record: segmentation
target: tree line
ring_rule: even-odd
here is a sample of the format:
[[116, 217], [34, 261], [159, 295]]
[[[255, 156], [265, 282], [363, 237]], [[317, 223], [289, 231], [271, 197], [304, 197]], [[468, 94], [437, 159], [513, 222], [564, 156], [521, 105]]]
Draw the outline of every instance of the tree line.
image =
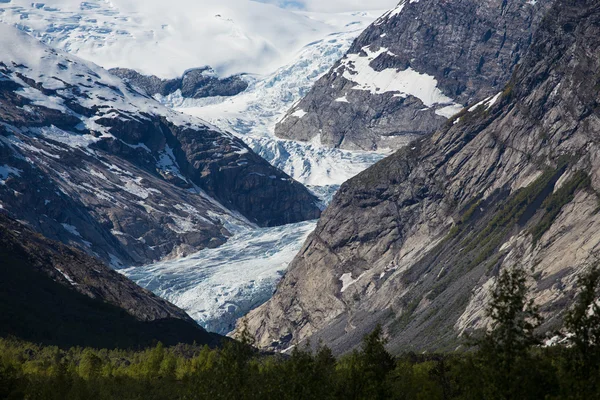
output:
[[563, 344], [544, 347], [535, 332], [540, 322], [538, 310], [528, 298], [527, 274], [519, 269], [503, 270], [498, 277], [487, 312], [492, 322], [490, 329], [471, 341], [471, 351], [447, 354], [405, 354], [395, 358], [387, 352], [382, 328], [378, 327], [364, 338], [361, 348], [337, 359], [327, 347], [319, 345], [314, 352], [309, 345], [294, 348], [289, 356], [261, 354], [252, 347], [252, 339], [245, 330], [238, 341], [228, 341], [219, 349], [189, 345], [180, 345], [167, 348], [161, 344], [142, 351], [72, 348], [65, 350], [50, 346], [41, 346], [14, 339], [0, 339], [0, 399], [263, 399], [442, 399], [600, 399], [600, 309], [597, 298], [600, 281], [600, 270], [595, 267], [581, 277], [578, 282], [579, 292], [576, 302], [565, 318], [565, 330], [568, 334]]

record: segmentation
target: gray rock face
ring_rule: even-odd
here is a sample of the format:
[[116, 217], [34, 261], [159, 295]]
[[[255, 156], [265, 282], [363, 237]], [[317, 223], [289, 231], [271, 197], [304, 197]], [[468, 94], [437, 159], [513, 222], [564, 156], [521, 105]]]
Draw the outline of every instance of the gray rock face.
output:
[[222, 244], [230, 234], [225, 224], [271, 226], [318, 218], [320, 214], [316, 198], [305, 188], [252, 152], [242, 141], [199, 120], [168, 110], [102, 69], [49, 48], [11, 27], [0, 25], [1, 39], [18, 44], [24, 53], [0, 55], [0, 207], [49, 238], [76, 245], [116, 266], [146, 263], [168, 257], [173, 257]]
[[389, 148], [397, 149], [416, 137], [431, 133], [465, 105], [496, 94], [502, 89], [531, 42], [531, 37], [550, 1], [459, 0], [455, 1], [433, 0], [415, 2], [403, 0], [398, 7], [382, 16], [361, 34], [347, 53], [276, 126], [275, 133], [282, 138], [305, 141], [317, 138], [324, 145], [348, 149], [373, 150]]
[[600, 187], [600, 59], [596, 56], [600, 43], [600, 6], [593, 0], [557, 0], [545, 16], [528, 54], [497, 101], [488, 101], [457, 116], [432, 135], [416, 141], [344, 184], [290, 267], [272, 300], [249, 314], [249, 327], [263, 348], [284, 349], [298, 341], [322, 339], [338, 353], [351, 350], [376, 323], [382, 323], [393, 351], [456, 349], [462, 332], [487, 326], [484, 309], [499, 269], [518, 267], [530, 272], [531, 293], [546, 319], [542, 331], [561, 328], [562, 314], [573, 299], [575, 275], [597, 259], [600, 248], [600, 219], [597, 194]]
[[181, 78], [169, 79], [162, 79], [153, 75], [149, 76], [138, 73], [137, 71], [125, 68], [114, 68], [108, 71], [129, 82], [136, 87], [141, 89], [151, 96], [158, 94], [165, 96], [169, 95], [179, 90], [184, 98], [201, 98], [217, 96], [234, 96], [242, 92], [247, 89], [248, 84], [241, 76], [236, 75], [222, 79], [218, 77], [214, 71], [209, 67], [191, 69], [185, 72]]

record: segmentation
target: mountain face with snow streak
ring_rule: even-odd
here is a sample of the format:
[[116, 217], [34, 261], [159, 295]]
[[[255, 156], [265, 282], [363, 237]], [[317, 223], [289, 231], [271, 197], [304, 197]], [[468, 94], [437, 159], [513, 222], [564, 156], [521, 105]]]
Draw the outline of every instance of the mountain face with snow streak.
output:
[[532, 35], [549, 1], [462, 0], [458, 1], [432, 0], [403, 0], [397, 7], [383, 15], [361, 34], [344, 57], [324, 76], [320, 79], [306, 96], [288, 112], [275, 128], [276, 135], [281, 138], [304, 141], [316, 141], [326, 146], [368, 151], [400, 148], [409, 140], [432, 132], [466, 105], [497, 93], [509, 79], [515, 67], [529, 46]]
[[490, 290], [502, 270], [517, 268], [528, 273], [529, 294], [539, 308], [544, 321], [539, 333], [553, 333], [562, 326], [562, 320], [577, 292], [577, 275], [596, 263], [600, 249], [600, 215], [598, 207], [600, 184], [600, 57], [600, 8], [596, 0], [554, 0], [534, 35], [533, 41], [509, 83], [496, 96], [475, 103], [434, 133], [417, 140], [342, 185], [281, 281], [273, 298], [248, 316], [248, 325], [259, 346], [269, 349], [284, 349], [310, 338], [312, 344], [321, 340], [339, 354], [357, 347], [365, 334], [381, 323], [393, 352], [455, 350], [464, 340], [462, 336], [474, 329], [487, 329], [491, 322], [484, 312], [490, 300]]
[[314, 219], [320, 214], [315, 198], [301, 185], [263, 160], [238, 139], [200, 120], [169, 110], [98, 66], [46, 46], [30, 36], [4, 24], [0, 26], [0, 207], [47, 237], [74, 244], [118, 267], [122, 265], [145, 263], [222, 245], [231, 234], [230, 226], [271, 226]]

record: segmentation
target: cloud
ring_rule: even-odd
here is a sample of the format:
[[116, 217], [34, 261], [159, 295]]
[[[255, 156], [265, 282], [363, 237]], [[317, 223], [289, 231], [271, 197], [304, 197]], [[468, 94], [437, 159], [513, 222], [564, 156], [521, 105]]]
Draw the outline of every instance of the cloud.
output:
[[256, 0], [264, 3], [268, 3], [276, 5], [282, 8], [321, 12], [345, 12], [356, 11], [379, 10], [391, 9], [398, 4], [399, 0]]

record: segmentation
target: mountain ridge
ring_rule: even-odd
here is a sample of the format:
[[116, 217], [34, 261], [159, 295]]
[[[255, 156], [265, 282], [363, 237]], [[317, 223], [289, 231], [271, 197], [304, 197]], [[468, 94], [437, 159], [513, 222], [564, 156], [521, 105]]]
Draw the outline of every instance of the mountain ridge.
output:
[[87, 254], [54, 241], [48, 240], [10, 217], [0, 209], [0, 272], [5, 287], [1, 292], [0, 335], [4, 337], [14, 335], [26, 340], [34, 340], [42, 343], [63, 346], [89, 346], [115, 348], [139, 348], [162, 340], [165, 344], [190, 343], [195, 341], [213, 346], [218, 345], [221, 340], [218, 335], [210, 334], [197, 325], [185, 312], [134, 283]]
[[600, 5], [590, 0], [556, 1], [545, 15], [528, 52], [513, 77], [494, 102], [489, 99], [460, 113], [434, 134], [417, 140], [344, 184], [291, 265], [272, 300], [248, 315], [249, 326], [261, 347], [282, 350], [308, 339], [322, 340], [340, 354], [358, 346], [363, 335], [381, 322], [393, 351], [455, 350], [463, 333], [488, 326], [484, 310], [499, 269], [520, 267], [528, 271], [532, 295], [545, 317], [542, 333], [560, 329], [562, 314], [572, 301], [577, 273], [596, 260], [600, 247], [598, 207], [599, 103], [597, 89], [599, 65], [597, 57]]
[[543, 11], [547, 7], [548, 1], [529, 2], [525, 1], [506, 2], [501, 0], [419, 1], [402, 0], [396, 8], [389, 11], [377, 20], [357, 38], [345, 56], [323, 77], [313, 87], [306, 97], [292, 108], [278, 124], [275, 131], [278, 137], [303, 141], [317, 140], [326, 146], [355, 150], [373, 151], [400, 148], [409, 140], [433, 132], [465, 105], [496, 94], [510, 78], [514, 67], [527, 49]]
[[[215, 247], [226, 241], [235, 226], [271, 226], [313, 219], [320, 214], [316, 198], [304, 187], [260, 158], [239, 139], [202, 121], [167, 109], [101, 68], [72, 56], [52, 49], [14, 28], [1, 24], [3, 54], [0, 58], [0, 114], [4, 122], [0, 128], [0, 205], [48, 237], [77, 245], [116, 267], [143, 263], [189, 253], [202, 248]], [[22, 53], [23, 48], [29, 48], [27, 55]]]

